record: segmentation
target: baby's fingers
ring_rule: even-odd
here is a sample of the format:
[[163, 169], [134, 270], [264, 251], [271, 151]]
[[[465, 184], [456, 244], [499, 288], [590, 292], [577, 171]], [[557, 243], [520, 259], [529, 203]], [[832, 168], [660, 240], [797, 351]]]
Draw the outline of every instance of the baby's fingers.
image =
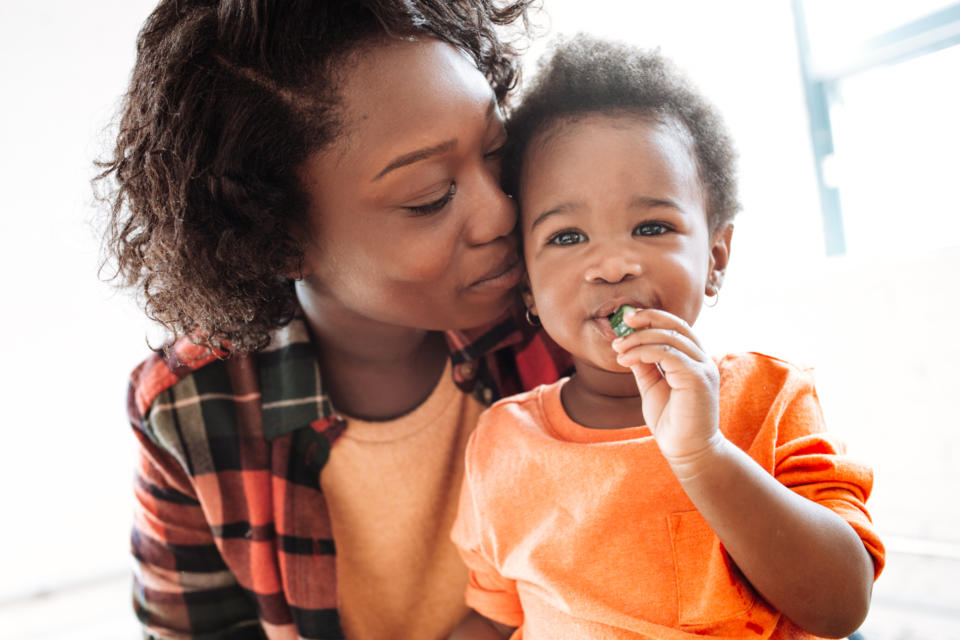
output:
[[[660, 346], [663, 353], [668, 354], [671, 350], [684, 355], [692, 361], [703, 363], [709, 359], [698, 343], [689, 336], [678, 332], [672, 329], [652, 328], [647, 328], [636, 331], [624, 337], [615, 339], [612, 343], [612, 347], [620, 356], [628, 354], [641, 347], [651, 347]], [[621, 365], [630, 366], [622, 362], [618, 356], [618, 361]], [[656, 362], [660, 362], [659, 358]]]
[[703, 352], [703, 347], [688, 323], [681, 318], [668, 312], [657, 309], [642, 309], [624, 315], [623, 322], [629, 327], [636, 330], [651, 329], [660, 329], [674, 332], [685, 337]]
[[617, 355], [617, 362], [622, 366], [630, 368], [639, 365], [656, 365], [665, 376], [673, 374], [697, 370], [702, 363], [697, 357], [674, 345], [661, 342], [634, 345]]

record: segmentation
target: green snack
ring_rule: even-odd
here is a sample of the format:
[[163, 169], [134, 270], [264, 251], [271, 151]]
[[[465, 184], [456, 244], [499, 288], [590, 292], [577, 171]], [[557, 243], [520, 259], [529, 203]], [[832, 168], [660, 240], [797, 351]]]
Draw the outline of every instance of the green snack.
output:
[[623, 305], [613, 314], [609, 318], [610, 324], [615, 334], [619, 337], [623, 337], [634, 332], [636, 330], [624, 323], [623, 320], [624, 315], [628, 312], [636, 311], [636, 309], [629, 305]]

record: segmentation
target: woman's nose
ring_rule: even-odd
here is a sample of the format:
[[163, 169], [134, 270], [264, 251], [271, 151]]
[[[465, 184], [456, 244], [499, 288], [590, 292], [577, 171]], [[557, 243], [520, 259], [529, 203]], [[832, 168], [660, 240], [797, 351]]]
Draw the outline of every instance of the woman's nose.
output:
[[482, 245], [508, 235], [513, 231], [517, 221], [517, 209], [514, 201], [504, 193], [496, 176], [491, 172], [483, 171], [476, 181], [476, 190], [471, 200], [471, 205], [467, 212], [467, 239], [470, 245]]
[[589, 265], [584, 274], [587, 281], [593, 283], [617, 283], [639, 277], [643, 271], [642, 265], [636, 258], [624, 253], [614, 251], [610, 251], [599, 256]]

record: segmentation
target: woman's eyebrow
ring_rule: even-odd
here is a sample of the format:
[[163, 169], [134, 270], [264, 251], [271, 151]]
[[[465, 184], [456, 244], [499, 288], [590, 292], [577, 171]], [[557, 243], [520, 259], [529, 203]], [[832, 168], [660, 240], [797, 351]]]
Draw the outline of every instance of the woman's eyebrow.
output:
[[[377, 174], [372, 178], [371, 182], [377, 181], [388, 173], [398, 168], [412, 164], [433, 156], [449, 152], [457, 146], [457, 139], [455, 138], [431, 146], [422, 148], [399, 156], [390, 162]], [[486, 108], [485, 114], [485, 118], [489, 121], [491, 117], [496, 111], [496, 98], [490, 100]]]
[[455, 148], [457, 144], [457, 139], [452, 139], [427, 147], [404, 154], [394, 159], [371, 180], [371, 182], [378, 180], [388, 173], [398, 168], [412, 164], [433, 156], [446, 153]]

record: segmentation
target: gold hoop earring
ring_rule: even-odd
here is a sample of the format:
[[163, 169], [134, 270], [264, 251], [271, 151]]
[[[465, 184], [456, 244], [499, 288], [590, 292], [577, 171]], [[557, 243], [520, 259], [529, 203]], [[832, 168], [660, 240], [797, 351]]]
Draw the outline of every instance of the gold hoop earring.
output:
[[525, 312], [525, 317], [528, 324], [532, 326], [537, 327], [541, 326], [541, 322], [538, 316], [535, 314], [528, 308]]

